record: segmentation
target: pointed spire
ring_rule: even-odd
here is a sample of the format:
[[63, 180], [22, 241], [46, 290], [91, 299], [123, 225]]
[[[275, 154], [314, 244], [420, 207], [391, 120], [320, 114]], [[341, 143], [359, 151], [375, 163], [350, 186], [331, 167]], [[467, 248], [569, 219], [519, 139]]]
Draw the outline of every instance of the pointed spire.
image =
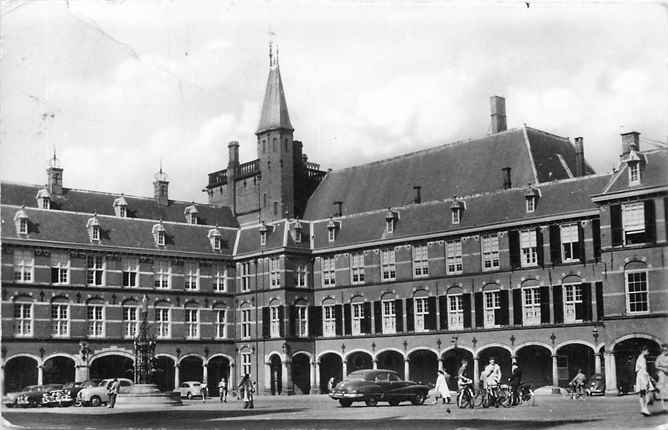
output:
[[277, 129], [294, 130], [290, 121], [278, 60], [278, 46], [270, 39], [269, 46], [269, 55], [270, 69], [265, 91], [265, 93], [260, 120], [256, 134], [271, 130]]

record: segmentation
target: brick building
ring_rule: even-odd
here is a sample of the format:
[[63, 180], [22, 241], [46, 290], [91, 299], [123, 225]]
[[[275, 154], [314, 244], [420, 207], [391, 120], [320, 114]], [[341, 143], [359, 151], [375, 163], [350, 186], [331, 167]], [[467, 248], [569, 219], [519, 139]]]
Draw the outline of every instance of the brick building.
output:
[[147, 305], [158, 339], [157, 354], [161, 386], [168, 389], [185, 380], [207, 380], [213, 393], [221, 375], [235, 381], [248, 372], [266, 394], [322, 393], [328, 381], [360, 368], [390, 368], [415, 381], [433, 382], [440, 367], [454, 374], [462, 359], [469, 358], [475, 379], [490, 356], [495, 357], [508, 377], [512, 360], [522, 366], [527, 383], [564, 386], [577, 370], [604, 373], [609, 393], [633, 390], [633, 363], [641, 345], [648, 345], [654, 358], [665, 338], [668, 297], [666, 290], [666, 211], [668, 203], [668, 150], [641, 150], [638, 132], [622, 134], [619, 164], [612, 174], [596, 174], [585, 161], [582, 138], [569, 139], [526, 126], [506, 130], [505, 101], [500, 97], [491, 97], [491, 131], [486, 137], [448, 144], [368, 164], [326, 172], [303, 155], [301, 142], [294, 140], [276, 54], [272, 56], [257, 136], [257, 160], [240, 163], [237, 142], [230, 142], [228, 168], [208, 174], [208, 205], [169, 200], [167, 175], [156, 173], [154, 197], [144, 198], [64, 188], [63, 170], [55, 159], [49, 165], [45, 187], [2, 182], [2, 359], [5, 391], [31, 383], [129, 375], [132, 367], [132, 342], [140, 309]]

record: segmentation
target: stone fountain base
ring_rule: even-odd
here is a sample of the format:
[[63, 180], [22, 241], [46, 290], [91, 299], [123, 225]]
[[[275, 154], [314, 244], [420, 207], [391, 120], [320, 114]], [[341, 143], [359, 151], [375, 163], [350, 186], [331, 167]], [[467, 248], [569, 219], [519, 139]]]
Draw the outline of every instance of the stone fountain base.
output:
[[115, 407], [125, 409], [154, 407], [158, 408], [166, 406], [180, 406], [182, 403], [179, 392], [161, 392], [155, 384], [135, 384], [125, 393], [120, 393], [117, 397]]

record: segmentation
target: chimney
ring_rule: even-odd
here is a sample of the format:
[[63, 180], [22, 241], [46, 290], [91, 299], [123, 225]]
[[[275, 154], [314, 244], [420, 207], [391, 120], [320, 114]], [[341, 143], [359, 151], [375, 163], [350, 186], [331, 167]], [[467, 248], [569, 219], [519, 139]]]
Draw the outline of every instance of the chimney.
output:
[[48, 176], [47, 188], [49, 192], [52, 196], [62, 195], [62, 186], [63, 170], [58, 159], [56, 158], [56, 154], [54, 149], [53, 159], [52, 157], [49, 161], [49, 166], [47, 169], [47, 178]]
[[228, 144], [228, 168], [234, 166], [238, 166], [239, 164], [239, 145], [238, 141], [230, 141]]
[[334, 204], [336, 207], [336, 208], [334, 216], [341, 217], [342, 215], [342, 208], [343, 202], [341, 201], [335, 201]]
[[640, 133], [635, 131], [630, 131], [632, 132], [621, 133], [622, 141], [622, 156], [627, 155], [631, 150], [636, 151], [640, 151], [639, 144], [639, 137]]
[[491, 133], [493, 134], [505, 131], [507, 130], [506, 117], [505, 98], [498, 96], [491, 96], [490, 99], [491, 127]]
[[421, 197], [421, 186], [414, 186], [415, 194], [414, 203], [419, 204], [420, 204], [422, 200]]
[[585, 162], [583, 144], [583, 137], [575, 137], [575, 171], [574, 173], [576, 177], [580, 177], [585, 175]]
[[503, 185], [503, 189], [509, 189], [512, 187], [511, 176], [511, 167], [504, 167], [502, 169]]
[[167, 174], [163, 172], [162, 167], [161, 167], [158, 173], [154, 174], [154, 196], [156, 203], [160, 206], [168, 206], [169, 202], [168, 197], [168, 187], [169, 183]]

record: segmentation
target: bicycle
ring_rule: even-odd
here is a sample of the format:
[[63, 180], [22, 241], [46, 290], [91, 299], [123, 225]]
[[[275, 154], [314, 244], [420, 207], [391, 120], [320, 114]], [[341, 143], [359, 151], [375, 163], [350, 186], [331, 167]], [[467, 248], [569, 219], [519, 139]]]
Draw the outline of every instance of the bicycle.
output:
[[502, 389], [498, 386], [492, 386], [488, 388], [483, 388], [480, 393], [481, 395], [481, 405], [484, 409], [493, 406], [498, 408], [507, 397], [507, 384], [505, 389]]
[[503, 406], [506, 407], [516, 406], [528, 401], [533, 398], [533, 393], [532, 386], [528, 384], [521, 384], [516, 391], [511, 389], [507, 398], [505, 398]]
[[584, 388], [584, 384], [569, 384], [568, 394], [572, 400], [584, 400], [585, 396]]
[[457, 395], [457, 404], [459, 408], [474, 408], [475, 400], [475, 395], [473, 391], [473, 382], [469, 382], [465, 384], [460, 384], [460, 388]]

